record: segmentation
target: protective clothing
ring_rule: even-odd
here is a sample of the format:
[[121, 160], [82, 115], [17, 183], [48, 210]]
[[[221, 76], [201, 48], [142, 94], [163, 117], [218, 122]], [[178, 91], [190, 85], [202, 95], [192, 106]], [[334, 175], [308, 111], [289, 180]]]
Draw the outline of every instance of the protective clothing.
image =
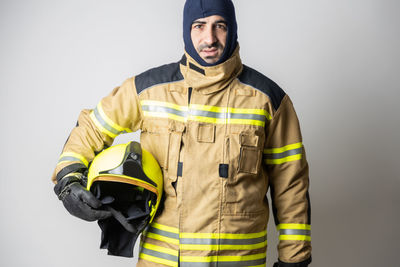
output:
[[271, 188], [272, 209], [277, 227], [280, 234], [279, 259], [290, 264], [307, 260], [311, 255], [310, 216], [308, 167], [297, 117], [290, 99], [281, 88], [267, 77], [247, 66], [241, 64], [238, 46], [232, 56], [222, 64], [204, 68], [186, 53], [180, 61], [149, 70], [124, 82], [121, 86], [116, 88], [92, 110], [83, 110], [79, 118], [78, 126], [73, 129], [60, 157], [53, 179], [60, 173], [67, 173], [86, 165], [92, 160], [96, 152], [110, 145], [118, 134], [141, 130], [141, 145], [157, 159], [163, 171], [165, 199], [163, 209], [143, 232], [138, 266], [179, 266], [210, 266], [264, 266], [266, 261], [267, 227], [269, 212], [267, 192]]
[[84, 181], [82, 173], [72, 173], [65, 177], [61, 180], [55, 185], [54, 190], [56, 194], [63, 203], [64, 206], [70, 214], [77, 217], [87, 221], [94, 221], [107, 218], [111, 216], [110, 211], [98, 210], [103, 204], [90, 192], [85, 189]]
[[[231, 0], [187, 0], [184, 7], [183, 22], [183, 36], [186, 52], [198, 63], [203, 66], [214, 66], [224, 62], [231, 57], [237, 46], [237, 24], [234, 6]], [[220, 15], [226, 20], [228, 28], [227, 37], [225, 48], [221, 57], [216, 63], [211, 64], [206, 62], [200, 57], [192, 43], [191, 34], [191, 27], [193, 22], [197, 19], [207, 17], [214, 15]]]
[[138, 236], [153, 218], [160, 203], [163, 189], [163, 179], [160, 167], [152, 155], [144, 149], [142, 149], [140, 144], [136, 142], [130, 142], [126, 144], [116, 145], [106, 149], [96, 156], [89, 167], [87, 189], [92, 191], [97, 198], [101, 200], [104, 209], [110, 212], [113, 216], [103, 220], [99, 220], [98, 224], [102, 230], [102, 237], [101, 248], [108, 249], [108, 254], [113, 255], [131, 257], [133, 256], [133, 248]]

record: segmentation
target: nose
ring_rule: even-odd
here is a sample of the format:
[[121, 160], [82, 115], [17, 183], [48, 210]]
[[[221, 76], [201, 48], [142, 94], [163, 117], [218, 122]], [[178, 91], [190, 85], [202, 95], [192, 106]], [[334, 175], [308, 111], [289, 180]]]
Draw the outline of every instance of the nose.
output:
[[204, 32], [204, 36], [203, 36], [205, 44], [211, 45], [215, 43], [217, 39], [216, 36], [215, 32], [214, 27], [207, 27], [205, 31]]

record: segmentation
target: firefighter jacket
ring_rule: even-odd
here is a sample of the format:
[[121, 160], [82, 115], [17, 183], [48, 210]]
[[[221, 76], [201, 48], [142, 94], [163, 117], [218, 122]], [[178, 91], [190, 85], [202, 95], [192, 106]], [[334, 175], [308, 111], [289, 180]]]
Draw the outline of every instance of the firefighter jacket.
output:
[[151, 69], [126, 81], [101, 100], [93, 110], [83, 110], [64, 148], [53, 176], [55, 181], [70, 172], [85, 169], [97, 153], [112, 144], [114, 138], [121, 133], [141, 130], [141, 145], [155, 156], [162, 168], [164, 177], [164, 207], [142, 234], [138, 266], [179, 266], [207, 266], [265, 266], [266, 260], [268, 209], [267, 190], [271, 189], [272, 209], [280, 239], [278, 247], [280, 261], [289, 263], [300, 262], [311, 257], [310, 216], [308, 167], [297, 117], [290, 99], [278, 85], [260, 73], [242, 64], [238, 49], [225, 63], [209, 67], [202, 67], [187, 54], [178, 62]]

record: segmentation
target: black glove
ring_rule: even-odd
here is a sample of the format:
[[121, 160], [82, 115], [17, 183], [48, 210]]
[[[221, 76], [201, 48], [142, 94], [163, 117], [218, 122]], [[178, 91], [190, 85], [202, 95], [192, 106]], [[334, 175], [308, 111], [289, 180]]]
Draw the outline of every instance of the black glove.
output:
[[308, 266], [311, 262], [311, 256], [310, 258], [304, 261], [297, 263], [286, 263], [279, 260], [277, 260], [279, 261], [274, 263], [273, 267], [308, 267]]
[[74, 173], [76, 174], [68, 175], [63, 178], [55, 185], [54, 190], [58, 197], [63, 203], [64, 206], [70, 214], [87, 221], [94, 221], [108, 218], [108, 217], [112, 216], [111, 212], [103, 210], [98, 210], [102, 205], [101, 201], [96, 198], [93, 194], [84, 187], [83, 175], [79, 173]]

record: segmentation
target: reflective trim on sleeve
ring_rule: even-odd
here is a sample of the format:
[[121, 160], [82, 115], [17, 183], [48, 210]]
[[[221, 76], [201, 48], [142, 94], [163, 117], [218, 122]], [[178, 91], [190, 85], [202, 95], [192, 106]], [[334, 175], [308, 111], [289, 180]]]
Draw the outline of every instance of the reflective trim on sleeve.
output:
[[178, 266], [178, 260], [179, 252], [176, 250], [155, 245], [141, 242], [140, 247], [139, 258], [156, 263], [163, 264], [169, 266]]
[[282, 240], [290, 240], [307, 241], [311, 241], [311, 225], [307, 224], [280, 224], [277, 226], [277, 230], [278, 230], [280, 235], [279, 239]]
[[93, 122], [101, 132], [107, 135], [112, 138], [114, 138], [120, 134], [125, 133], [132, 132], [129, 128], [124, 128], [113, 122], [105, 113], [100, 102], [95, 109], [91, 112], [90, 117], [91, 118]]
[[280, 164], [293, 161], [300, 160], [302, 157], [303, 148], [303, 144], [301, 142], [297, 143], [278, 148], [274, 148], [264, 149], [264, 153], [265, 163], [268, 164]]
[[58, 164], [65, 162], [79, 162], [88, 167], [88, 160], [83, 156], [77, 153], [73, 152], [65, 152], [60, 155], [57, 165]]
[[238, 124], [255, 125], [265, 127], [265, 120], [271, 120], [271, 116], [266, 110], [260, 109], [254, 109], [232, 108], [221, 107], [192, 104], [188, 107], [165, 102], [147, 100], [143, 100], [141, 103], [144, 116], [160, 118], [167, 118], [183, 122], [190, 121], [194, 121], [218, 124]]

